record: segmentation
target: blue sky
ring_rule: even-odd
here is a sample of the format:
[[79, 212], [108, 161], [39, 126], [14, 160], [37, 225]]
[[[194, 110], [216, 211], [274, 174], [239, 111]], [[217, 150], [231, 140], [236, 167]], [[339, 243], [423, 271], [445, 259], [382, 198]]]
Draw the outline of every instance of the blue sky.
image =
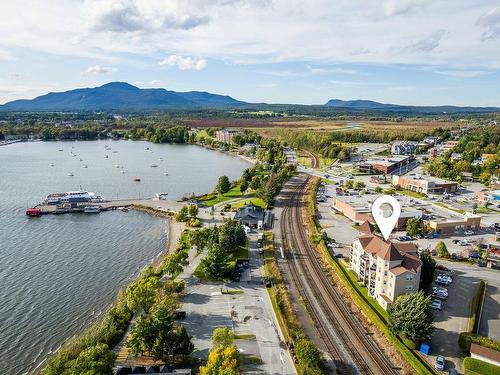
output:
[[46, 92], [97, 86], [110, 81], [125, 81], [140, 87], [159, 87], [179, 91], [198, 90], [230, 95], [238, 99], [252, 102], [322, 104], [331, 98], [350, 99], [365, 99], [402, 104], [431, 105], [445, 104], [487, 106], [500, 106], [500, 3], [489, 0], [387, 0], [383, 1], [337, 0], [81, 0], [22, 1], [0, 3], [0, 103], [19, 98], [31, 98]]

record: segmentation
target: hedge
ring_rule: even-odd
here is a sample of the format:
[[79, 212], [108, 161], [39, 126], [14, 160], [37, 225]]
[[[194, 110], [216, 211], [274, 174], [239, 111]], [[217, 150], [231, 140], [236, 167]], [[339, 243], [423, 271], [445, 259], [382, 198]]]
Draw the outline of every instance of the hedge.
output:
[[463, 332], [459, 336], [458, 342], [460, 347], [464, 354], [468, 355], [472, 343], [485, 347], [498, 351], [500, 351], [500, 342], [487, 337], [477, 335], [473, 333]]
[[[324, 258], [332, 268], [337, 276], [341, 280], [352, 299], [361, 310], [366, 317], [378, 328], [395, 347], [401, 355], [414, 369], [419, 374], [435, 374], [436, 372], [424, 361], [420, 358], [403, 343], [401, 339], [392, 333], [389, 329], [384, 318], [370, 304], [361, 293], [354, 285], [339, 262], [331, 256], [323, 239], [316, 247], [322, 253]], [[316, 221], [316, 206], [315, 199], [316, 193], [320, 180], [318, 177], [313, 177], [307, 201], [309, 223], [309, 227], [315, 235], [319, 234]]]
[[484, 293], [485, 291], [486, 283], [482, 279], [479, 284], [478, 289], [475, 294], [471, 302], [470, 316], [469, 323], [469, 332], [476, 333], [479, 325], [480, 311]]
[[500, 367], [480, 360], [469, 357], [465, 357], [463, 362], [463, 366], [465, 371], [463, 375], [495, 375], [500, 373]]

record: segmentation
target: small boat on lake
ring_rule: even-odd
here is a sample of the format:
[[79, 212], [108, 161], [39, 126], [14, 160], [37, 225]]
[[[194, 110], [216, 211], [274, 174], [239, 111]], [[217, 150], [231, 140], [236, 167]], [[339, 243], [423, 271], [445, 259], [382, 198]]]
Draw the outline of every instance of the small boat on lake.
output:
[[27, 216], [36, 217], [40, 216], [41, 214], [41, 209], [34, 207], [32, 208], [28, 208], [25, 213], [26, 213]]
[[115, 164], [114, 166], [115, 168], [119, 168], [121, 167], [117, 164]]
[[101, 207], [99, 206], [85, 206], [84, 209], [84, 213], [100, 213], [101, 209]]
[[141, 179], [137, 177], [132, 180], [135, 182], [140, 182], [141, 180]]
[[149, 167], [154, 168], [158, 167], [158, 165], [157, 164], [153, 164]]
[[104, 158], [109, 158], [109, 156], [108, 155], [104, 155]]
[[54, 167], [54, 164], [52, 163], [50, 163], [49, 166]]
[[88, 168], [88, 166], [84, 164], [83, 166], [82, 164], [82, 168]]
[[167, 199], [168, 193], [156, 193], [155, 196], [156, 194], [156, 198], [160, 199], [158, 200], [163, 200]]
[[72, 177], [73, 176], [75, 175], [71, 172], [68, 172], [67, 175], [68, 176]]

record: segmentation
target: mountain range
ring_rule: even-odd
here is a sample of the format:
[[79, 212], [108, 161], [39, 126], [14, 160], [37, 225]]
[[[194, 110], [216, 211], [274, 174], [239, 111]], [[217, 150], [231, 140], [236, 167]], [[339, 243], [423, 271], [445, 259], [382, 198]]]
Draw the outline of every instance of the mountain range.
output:
[[[263, 103], [255, 104], [237, 100], [232, 97], [197, 91], [183, 92], [170, 91], [162, 88], [142, 89], [125, 82], [111, 82], [95, 88], [82, 88], [61, 92], [53, 92], [31, 99], [22, 99], [12, 101], [0, 106], [0, 111], [50, 112], [89, 111], [145, 111], [183, 109], [189, 110], [198, 109], [220, 109], [240, 107], [262, 108], [279, 106], [284, 107], [294, 107], [294, 105], [271, 105]], [[386, 104], [368, 100], [348, 100], [333, 99], [321, 106], [304, 106], [306, 107], [326, 109], [330, 108], [353, 112], [412, 113], [419, 114], [464, 113], [500, 112], [500, 107], [469, 107], [447, 106], [417, 106]]]

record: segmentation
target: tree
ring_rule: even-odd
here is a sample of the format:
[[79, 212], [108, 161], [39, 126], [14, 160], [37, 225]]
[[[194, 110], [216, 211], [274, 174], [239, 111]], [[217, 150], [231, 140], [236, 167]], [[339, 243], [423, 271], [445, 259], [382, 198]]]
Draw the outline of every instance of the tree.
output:
[[71, 374], [100, 375], [109, 375], [113, 374], [113, 369], [115, 358], [114, 354], [105, 343], [99, 343], [94, 346], [83, 350], [78, 356], [71, 367], [70, 375]]
[[222, 194], [226, 193], [230, 190], [231, 186], [229, 179], [227, 176], [220, 176], [219, 178], [215, 189], [218, 194]]
[[295, 353], [297, 358], [297, 362], [300, 364], [303, 369], [303, 373], [307, 375], [319, 375], [324, 373], [323, 369], [324, 365], [324, 360], [321, 353], [318, 349], [312, 342], [307, 339], [298, 339], [294, 344]]
[[163, 358], [167, 356], [172, 354], [171, 349], [171, 345], [173, 336], [172, 332], [173, 326], [173, 316], [172, 311], [163, 305], [159, 305], [154, 311], [153, 316], [153, 322], [155, 331], [155, 337], [154, 344], [152, 348], [151, 353], [155, 358]]
[[240, 184], [240, 192], [243, 193], [249, 188], [249, 184], [247, 180], [243, 179]]
[[344, 184], [344, 185], [347, 189], [351, 189], [353, 188], [353, 184], [354, 184], [353, 180], [349, 180], [351, 179], [347, 180], [346, 180]]
[[424, 342], [430, 339], [433, 331], [433, 314], [430, 305], [430, 297], [420, 290], [419, 292], [412, 294], [404, 294], [399, 296], [394, 303], [391, 304], [388, 309], [388, 316], [389, 328], [393, 333], [406, 338], [416, 343]]
[[439, 257], [447, 258], [449, 257], [449, 253], [445, 244], [443, 241], [439, 241], [436, 246], [436, 250]]
[[431, 256], [429, 252], [425, 252], [419, 257], [422, 262], [420, 282], [420, 286], [423, 288], [426, 288], [431, 285], [434, 277], [436, 262]]
[[210, 228], [203, 228], [192, 231], [190, 231], [190, 243], [194, 246], [195, 246], [198, 254], [202, 252], [204, 248], [208, 245], [212, 231], [212, 229]]
[[256, 190], [260, 188], [261, 184], [261, 180], [259, 176], [257, 175], [255, 176], [253, 176], [250, 182], [249, 186], [252, 190]]
[[179, 222], [183, 222], [187, 221], [189, 212], [189, 210], [187, 206], [182, 206], [178, 213], [176, 215], [176, 220]]
[[126, 297], [127, 307], [131, 310], [137, 312], [141, 310], [148, 314], [150, 308], [153, 306], [160, 283], [156, 277], [140, 277], [126, 289]]
[[196, 218], [199, 212], [199, 209], [197, 205], [195, 204], [191, 204], [190, 206], [189, 204], [188, 212], [189, 216], [193, 218]]
[[219, 328], [215, 328], [213, 331], [211, 339], [212, 343], [212, 347], [223, 346], [227, 346], [225, 347], [232, 345], [232, 344], [234, 340], [234, 334], [232, 330], [227, 327], [221, 327]]
[[213, 278], [222, 278], [227, 274], [228, 268], [227, 262], [228, 258], [228, 253], [222, 249], [218, 243], [213, 243], [205, 258], [201, 261], [205, 269], [207, 275]]
[[354, 183], [354, 187], [356, 190], [360, 190], [366, 186], [364, 182], [359, 180]]
[[147, 314], [144, 314], [139, 317], [136, 322], [130, 333], [129, 338], [126, 343], [127, 347], [129, 348], [133, 355], [137, 356], [146, 353], [149, 355], [151, 354], [154, 346], [157, 335], [157, 329], [153, 317]]
[[239, 368], [238, 370], [239, 363], [239, 353], [236, 346], [233, 345], [228, 347], [220, 346], [212, 349], [209, 354], [207, 364], [204, 366], [200, 367], [200, 375], [239, 375]]
[[192, 353], [194, 349], [194, 345], [191, 341], [192, 337], [188, 335], [186, 330], [184, 326], [179, 324], [175, 326], [171, 334], [172, 335], [171, 339], [170, 346], [171, 355], [176, 356], [186, 356]]
[[224, 224], [219, 227], [218, 234], [218, 242], [222, 250], [229, 253], [234, 251], [238, 247], [244, 245], [246, 241], [246, 235], [243, 227], [238, 221], [233, 219], [229, 219], [224, 222]]
[[410, 236], [414, 236], [421, 232], [422, 229], [421, 222], [419, 219], [413, 218], [411, 218], [407, 220], [406, 227], [407, 234]]
[[185, 266], [189, 264], [187, 251], [177, 251], [173, 253], [168, 255], [167, 255], [162, 263], [161, 269], [165, 273], [169, 274], [170, 276], [174, 276], [182, 272]]
[[382, 193], [383, 190], [380, 186], [376, 186], [374, 190], [376, 194], [377, 193], [379, 194]]

